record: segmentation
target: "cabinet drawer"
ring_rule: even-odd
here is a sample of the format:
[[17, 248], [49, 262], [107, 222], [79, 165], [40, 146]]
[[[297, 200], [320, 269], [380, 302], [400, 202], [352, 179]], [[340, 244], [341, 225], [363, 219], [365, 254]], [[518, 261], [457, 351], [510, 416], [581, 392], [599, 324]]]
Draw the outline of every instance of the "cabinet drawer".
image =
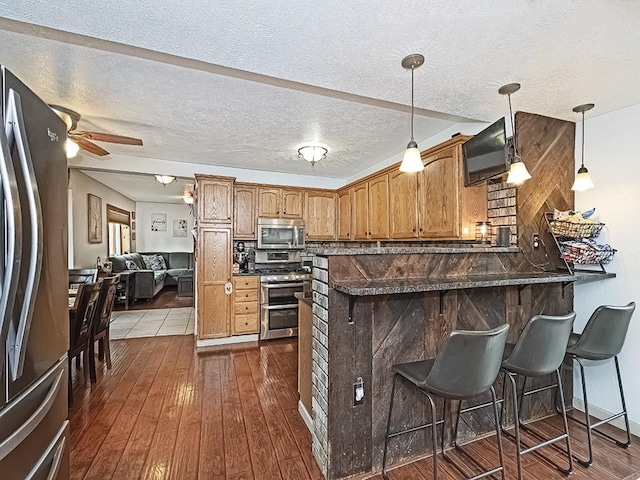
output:
[[258, 298], [258, 290], [255, 289], [251, 290], [242, 290], [238, 289], [235, 293], [235, 303], [244, 302], [256, 302], [257, 304]]
[[236, 315], [234, 322], [234, 334], [245, 334], [258, 333], [258, 316], [256, 312], [255, 314], [243, 315]]
[[234, 277], [234, 284], [235, 290], [257, 289], [259, 282], [259, 276], [241, 276], [239, 277]]
[[235, 307], [235, 311], [236, 315], [249, 314], [257, 314], [258, 310], [258, 305], [256, 301], [249, 302], [236, 302]]

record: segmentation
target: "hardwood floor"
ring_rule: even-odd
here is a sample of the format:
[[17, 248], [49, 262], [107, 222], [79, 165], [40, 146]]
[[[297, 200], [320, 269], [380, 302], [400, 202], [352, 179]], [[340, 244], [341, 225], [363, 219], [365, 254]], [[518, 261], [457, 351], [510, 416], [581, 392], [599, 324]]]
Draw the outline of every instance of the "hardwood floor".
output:
[[[231, 346], [196, 355], [193, 336], [168, 336], [112, 341], [113, 368], [109, 371], [99, 362], [97, 384], [86, 390], [74, 366], [74, 404], [70, 409], [71, 431], [71, 478], [75, 480], [87, 479], [175, 479], [179, 480], [200, 479], [322, 479], [322, 475], [311, 454], [311, 437], [297, 410], [297, 343], [295, 339], [266, 342], [258, 346]], [[626, 451], [595, 435], [596, 462], [589, 470], [576, 464], [572, 479], [640, 479], [640, 448], [639, 439]], [[565, 459], [557, 448], [547, 447], [541, 450], [547, 459], [535, 453], [523, 457], [524, 478], [539, 480], [566, 478], [550, 462], [564, 465]], [[431, 479], [431, 462], [429, 458], [391, 470], [389, 479]], [[469, 455], [485, 466], [492, 465], [497, 455], [493, 437], [464, 446]], [[507, 478], [516, 478], [514, 444], [504, 439]], [[585, 455], [586, 434], [573, 423], [571, 429], [574, 452]], [[535, 423], [536, 429], [556, 435], [561, 424], [556, 417]], [[442, 478], [449, 479], [461, 478], [462, 474], [441, 459], [439, 465]], [[451, 454], [469, 465], [471, 461], [460, 453]]]

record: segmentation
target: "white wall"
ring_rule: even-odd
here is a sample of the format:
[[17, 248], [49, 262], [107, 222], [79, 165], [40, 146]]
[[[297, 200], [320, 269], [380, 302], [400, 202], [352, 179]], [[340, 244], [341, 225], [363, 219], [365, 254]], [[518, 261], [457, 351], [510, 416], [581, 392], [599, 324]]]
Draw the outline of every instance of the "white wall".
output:
[[[640, 104], [593, 118], [587, 117], [585, 124], [585, 163], [596, 186], [588, 192], [576, 192], [576, 208], [583, 211], [595, 206], [597, 218], [607, 225], [597, 239], [598, 243], [608, 243], [618, 250], [612, 262], [605, 267], [608, 271], [616, 273], [617, 278], [575, 286], [576, 331], [581, 331], [593, 310], [601, 304], [626, 304], [631, 301], [640, 302], [640, 157], [638, 145], [638, 126], [640, 122]], [[622, 374], [630, 418], [634, 423], [640, 423], [640, 377], [637, 373], [637, 360], [640, 347], [640, 304], [631, 322], [625, 346], [620, 356]], [[612, 361], [603, 365], [599, 363], [587, 368], [587, 388], [589, 404], [611, 412], [618, 412], [620, 408], [614, 367]], [[581, 125], [578, 121], [576, 140], [576, 169], [580, 164]], [[574, 379], [574, 397], [582, 399], [577, 375]]]
[[[191, 231], [193, 228], [194, 218], [190, 212], [190, 207], [184, 203], [164, 203], [136, 202], [136, 240], [137, 250], [141, 252], [193, 252], [193, 238]], [[151, 231], [151, 213], [165, 213], [167, 216], [167, 231]], [[186, 219], [188, 227], [187, 237], [173, 237], [173, 221], [177, 219]]]
[[[98, 256], [104, 262], [108, 256], [108, 249], [107, 238], [108, 234], [106, 210], [107, 204], [129, 211], [135, 211], [135, 202], [79, 171], [71, 168], [69, 187], [71, 191], [72, 201], [73, 228], [71, 233], [73, 237], [73, 243], [69, 242], [73, 249], [73, 258], [74, 268], [85, 268], [94, 267]], [[93, 244], [88, 243], [88, 193], [98, 196], [102, 199], [102, 242]], [[132, 248], [135, 252], [135, 242], [132, 242]]]

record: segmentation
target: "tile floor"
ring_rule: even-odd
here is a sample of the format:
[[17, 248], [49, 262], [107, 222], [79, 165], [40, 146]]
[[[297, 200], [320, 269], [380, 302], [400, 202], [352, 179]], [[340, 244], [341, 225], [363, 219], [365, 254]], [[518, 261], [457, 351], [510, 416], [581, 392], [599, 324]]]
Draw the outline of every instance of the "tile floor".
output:
[[142, 310], [135, 310], [112, 312], [110, 330], [110, 336], [111, 340], [170, 335], [194, 335], [195, 312], [194, 308], [187, 307], [185, 308], [173, 308]]

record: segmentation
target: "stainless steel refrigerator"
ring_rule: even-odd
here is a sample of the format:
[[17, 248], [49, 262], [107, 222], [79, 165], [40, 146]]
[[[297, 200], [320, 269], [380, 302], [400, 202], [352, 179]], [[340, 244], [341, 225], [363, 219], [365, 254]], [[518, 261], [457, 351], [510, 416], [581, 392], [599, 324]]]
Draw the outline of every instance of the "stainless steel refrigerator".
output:
[[0, 349], [3, 353], [0, 357], [0, 476], [3, 480], [30, 479], [64, 480], [69, 478], [68, 429], [68, 387], [66, 354], [69, 344], [67, 245], [67, 167], [64, 145], [66, 138], [66, 125], [41, 99], [5, 68], [0, 65], [0, 184]]

